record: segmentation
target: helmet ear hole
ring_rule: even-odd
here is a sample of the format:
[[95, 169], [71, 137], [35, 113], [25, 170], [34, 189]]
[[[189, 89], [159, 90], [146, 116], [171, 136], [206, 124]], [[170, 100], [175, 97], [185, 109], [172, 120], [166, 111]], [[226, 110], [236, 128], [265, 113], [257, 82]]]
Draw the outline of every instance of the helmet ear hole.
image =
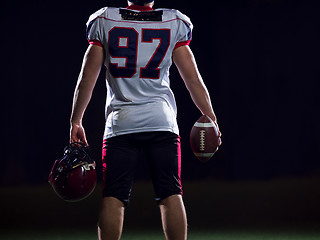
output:
[[71, 143], [65, 148], [65, 152], [63, 157], [55, 161], [51, 171], [49, 175], [49, 182], [56, 193], [59, 197], [66, 201], [72, 202], [79, 201], [87, 197], [94, 191], [96, 184], [97, 177], [95, 167], [95, 161], [91, 158], [89, 148], [83, 144], [75, 144]]

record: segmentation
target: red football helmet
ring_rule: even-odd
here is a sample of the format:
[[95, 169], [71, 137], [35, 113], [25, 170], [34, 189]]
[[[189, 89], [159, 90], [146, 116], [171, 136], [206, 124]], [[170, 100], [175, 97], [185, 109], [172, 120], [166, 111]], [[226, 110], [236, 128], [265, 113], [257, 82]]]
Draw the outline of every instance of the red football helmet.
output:
[[49, 182], [58, 196], [62, 198], [63, 200], [73, 202], [81, 200], [85, 198], [91, 194], [95, 188], [96, 182], [97, 177], [95, 167], [95, 161], [90, 157], [89, 153], [89, 149], [86, 145], [78, 143], [70, 143], [65, 149], [64, 156], [60, 159], [56, 160], [50, 173], [49, 178]]

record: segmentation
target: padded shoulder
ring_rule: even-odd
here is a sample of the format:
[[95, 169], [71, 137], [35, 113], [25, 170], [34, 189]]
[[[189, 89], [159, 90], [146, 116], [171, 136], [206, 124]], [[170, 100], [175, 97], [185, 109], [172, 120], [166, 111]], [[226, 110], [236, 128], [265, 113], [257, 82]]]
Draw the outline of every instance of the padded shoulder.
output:
[[181, 20], [187, 24], [191, 29], [192, 31], [193, 26], [191, 21], [189, 17], [182, 13], [178, 10], [174, 9], [168, 9], [165, 8], [161, 9], [158, 10], [162, 10], [164, 12], [165, 18], [164, 20], [168, 20], [177, 19]]
[[104, 16], [106, 13], [106, 11], [108, 7], [103, 7], [105, 8], [102, 8], [95, 12], [96, 13], [91, 14], [88, 20], [86, 25], [88, 26], [90, 23], [91, 22], [100, 16]]

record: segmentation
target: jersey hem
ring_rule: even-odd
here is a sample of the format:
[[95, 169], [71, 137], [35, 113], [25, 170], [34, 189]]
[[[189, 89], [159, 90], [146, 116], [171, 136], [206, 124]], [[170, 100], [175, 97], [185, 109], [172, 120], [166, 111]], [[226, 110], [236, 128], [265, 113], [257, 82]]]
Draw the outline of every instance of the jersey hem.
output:
[[175, 130], [171, 128], [160, 128], [156, 127], [158, 128], [140, 128], [128, 130], [126, 130], [115, 132], [108, 134], [104, 134], [103, 140], [105, 140], [112, 137], [128, 134], [143, 132], [151, 132], [168, 131], [178, 135], [179, 137], [179, 130]]

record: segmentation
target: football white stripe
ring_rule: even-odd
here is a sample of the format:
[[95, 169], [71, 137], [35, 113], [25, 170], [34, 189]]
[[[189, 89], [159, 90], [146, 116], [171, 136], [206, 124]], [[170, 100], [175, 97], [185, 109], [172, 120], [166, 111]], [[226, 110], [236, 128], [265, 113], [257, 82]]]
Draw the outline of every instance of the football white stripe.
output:
[[200, 157], [211, 157], [215, 154], [213, 153], [195, 153], [194, 152], [195, 156]]
[[214, 127], [214, 123], [213, 122], [207, 123], [203, 123], [197, 122], [193, 125], [196, 127]]

